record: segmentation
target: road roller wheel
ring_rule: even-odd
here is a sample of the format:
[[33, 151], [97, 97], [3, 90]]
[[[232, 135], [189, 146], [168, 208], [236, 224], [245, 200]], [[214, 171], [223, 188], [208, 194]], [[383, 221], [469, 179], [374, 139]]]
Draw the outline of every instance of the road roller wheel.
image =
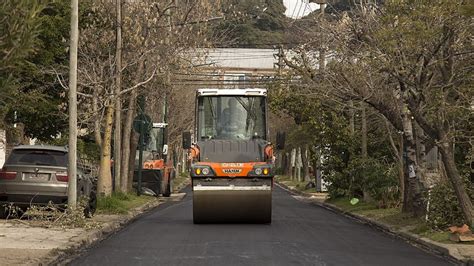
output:
[[213, 190], [198, 189], [194, 188], [193, 195], [193, 221], [195, 224], [210, 223], [243, 223], [270, 224], [272, 215], [271, 192], [270, 190], [265, 191], [261, 190], [252, 191], [246, 190], [239, 191]]

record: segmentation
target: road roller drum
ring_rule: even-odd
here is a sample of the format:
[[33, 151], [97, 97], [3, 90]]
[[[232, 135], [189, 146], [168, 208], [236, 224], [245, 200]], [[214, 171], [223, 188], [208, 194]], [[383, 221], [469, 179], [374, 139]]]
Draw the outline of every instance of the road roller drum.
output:
[[272, 195], [271, 180], [266, 184], [255, 186], [240, 186], [236, 185], [220, 186], [214, 186], [198, 185], [193, 187], [193, 217], [194, 223], [271, 223], [272, 207]]

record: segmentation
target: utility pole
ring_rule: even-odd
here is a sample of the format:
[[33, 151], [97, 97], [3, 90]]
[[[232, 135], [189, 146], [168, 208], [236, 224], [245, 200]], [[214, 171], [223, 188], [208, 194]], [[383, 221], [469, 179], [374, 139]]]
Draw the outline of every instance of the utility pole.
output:
[[76, 189], [77, 185], [77, 61], [78, 39], [78, 0], [71, 0], [71, 14], [70, 37], [70, 53], [69, 86], [69, 136], [68, 159], [68, 208], [75, 208], [77, 204], [77, 193]]
[[138, 127], [139, 137], [139, 141], [138, 145], [139, 151], [138, 174], [137, 195], [139, 196], [141, 195], [142, 185], [142, 180], [143, 158], [144, 141], [145, 125], [145, 116], [144, 112], [145, 108], [145, 99], [144, 95], [139, 95], [137, 101], [138, 99], [138, 116], [136, 117], [139, 117], [138, 121], [139, 125]]
[[282, 75], [282, 71], [284, 66], [283, 59], [283, 48], [280, 44], [278, 47], [278, 53], [273, 55], [276, 56], [278, 60], [278, 63], [274, 63], [274, 65], [276, 65], [278, 69], [278, 75], [280, 76]]
[[[163, 97], [162, 116], [162, 122], [167, 124], [168, 118], [168, 97], [172, 90], [171, 87], [171, 76], [170, 69], [171, 65], [169, 63], [166, 72], [166, 79], [164, 93]], [[168, 130], [166, 125], [163, 129], [163, 144], [164, 142], [163, 159], [166, 165], [168, 161], [168, 155], [169, 151], [168, 142]], [[168, 16], [168, 20], [169, 28], [168, 26], [169, 35], [167, 36], [165, 41], [169, 49], [170, 46], [170, 37], [172, 34], [173, 27], [172, 14], [170, 8], [165, 12]], [[179, 7], [178, 6], [178, 0], [174, 0], [175, 8]], [[166, 154], [165, 152], [166, 149]]]
[[116, 52], [115, 91], [115, 119], [114, 142], [114, 183], [115, 191], [121, 191], [121, 151], [122, 153], [121, 144], [122, 139], [121, 128], [121, 101], [120, 92], [121, 94], [122, 72], [122, 15], [121, 0], [116, 0]]
[[321, 33], [321, 45], [319, 59], [319, 67], [321, 72], [324, 72], [326, 64], [326, 57], [325, 42], [324, 33], [322, 32], [323, 24], [325, 20], [325, 16], [326, 0], [320, 0], [320, 13]]
[[324, 72], [326, 64], [326, 51], [324, 46], [325, 44], [325, 39], [323, 34], [322, 29], [324, 26], [323, 24], [325, 20], [325, 12], [327, 1], [328, 0], [309, 0], [310, 4], [311, 2], [319, 4], [320, 8], [320, 20], [319, 18], [321, 33], [320, 31], [320, 36], [321, 44], [319, 54], [319, 66], [320, 72]]

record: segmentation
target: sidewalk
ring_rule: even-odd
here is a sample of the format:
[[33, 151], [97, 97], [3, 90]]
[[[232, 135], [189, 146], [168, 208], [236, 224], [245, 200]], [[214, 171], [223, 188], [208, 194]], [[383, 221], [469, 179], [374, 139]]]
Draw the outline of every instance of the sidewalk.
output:
[[410, 232], [409, 233], [409, 228], [396, 228], [388, 224], [383, 223], [361, 215], [345, 211], [337, 206], [326, 202], [327, 197], [327, 193], [312, 193], [302, 192], [291, 186], [288, 186], [277, 181], [277, 185], [295, 195], [299, 195], [294, 197], [300, 200], [305, 201], [352, 218], [362, 223], [367, 224], [381, 230], [397, 236], [408, 241], [413, 244], [431, 252], [450, 258], [454, 261], [463, 265], [474, 265], [474, 245], [470, 244], [450, 244], [437, 242]]
[[167, 201], [179, 201], [187, 194], [183, 193], [177, 193], [168, 198], [158, 198], [144, 205], [131, 210], [128, 214], [122, 215], [110, 215], [100, 214], [93, 217], [92, 221], [99, 227], [94, 229], [77, 228], [71, 229], [34, 227], [33, 222], [24, 220], [0, 220], [0, 265], [43, 265], [56, 264], [60, 262], [71, 254], [76, 254], [79, 249], [86, 247], [97, 241], [102, 239], [126, 225], [137, 219], [147, 212]]

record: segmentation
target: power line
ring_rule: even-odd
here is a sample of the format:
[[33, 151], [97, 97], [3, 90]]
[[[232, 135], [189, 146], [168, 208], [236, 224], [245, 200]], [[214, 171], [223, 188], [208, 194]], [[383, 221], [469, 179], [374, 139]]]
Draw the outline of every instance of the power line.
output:
[[[214, 74], [202, 73], [188, 73], [176, 72], [171, 73], [180, 76], [180, 75], [185, 76], [195, 76], [214, 77], [218, 77], [227, 76], [232, 77], [230, 76], [235, 76], [238, 74], [226, 74], [218, 73]], [[270, 75], [260, 74], [249, 74], [245, 73], [245, 76], [248, 77], [258, 77], [271, 77]]]
[[[305, 44], [309, 42], [264, 42], [258, 43], [260, 42], [253, 42], [255, 43], [245, 44], [246, 45], [253, 45], [257, 46], [261, 45], [268, 46], [288, 45], [296, 45]], [[214, 43], [214, 45], [219, 45], [219, 43]], [[241, 47], [233, 47], [236, 48], [243, 48]], [[217, 49], [219, 49], [218, 47]]]
[[170, 24], [164, 25], [160, 25], [153, 28], [169, 28], [170, 26], [173, 27], [180, 27], [188, 25], [192, 25], [197, 24], [211, 22], [222, 19], [224, 19], [223, 15], [219, 17], [214, 17], [202, 20], [185, 22], [173, 24], [174, 25], [168, 25]]

